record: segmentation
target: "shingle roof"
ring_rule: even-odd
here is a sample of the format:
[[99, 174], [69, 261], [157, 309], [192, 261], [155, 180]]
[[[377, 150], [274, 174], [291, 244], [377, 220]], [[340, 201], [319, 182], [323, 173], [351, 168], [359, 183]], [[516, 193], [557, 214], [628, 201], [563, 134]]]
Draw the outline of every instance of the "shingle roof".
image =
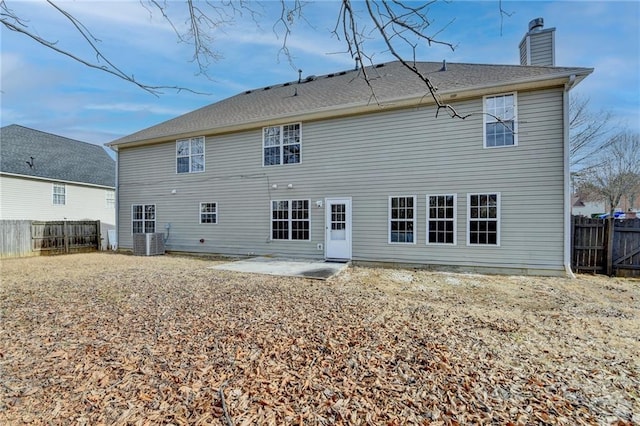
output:
[[[395, 61], [366, 68], [376, 99], [372, 99], [372, 93], [362, 75], [362, 71], [354, 70], [340, 72], [262, 88], [242, 93], [114, 141], [110, 145], [149, 140], [215, 130], [219, 128], [280, 118], [371, 104], [421, 97], [428, 94], [426, 86], [418, 77], [399, 62]], [[495, 87], [522, 82], [541, 81], [562, 77], [568, 78], [572, 73], [583, 77], [594, 71], [589, 68], [578, 68], [448, 63], [445, 71], [441, 71], [443, 64], [434, 62], [420, 62], [415, 65], [423, 73], [429, 76], [439, 92], [464, 91], [487, 87]], [[431, 99], [426, 95], [425, 101]]]
[[[101, 146], [79, 141], [13, 124], [0, 128], [0, 172], [38, 177], [47, 179], [92, 184], [111, 187], [115, 187], [115, 162]], [[26, 162], [31, 162], [33, 156], [33, 168]]]

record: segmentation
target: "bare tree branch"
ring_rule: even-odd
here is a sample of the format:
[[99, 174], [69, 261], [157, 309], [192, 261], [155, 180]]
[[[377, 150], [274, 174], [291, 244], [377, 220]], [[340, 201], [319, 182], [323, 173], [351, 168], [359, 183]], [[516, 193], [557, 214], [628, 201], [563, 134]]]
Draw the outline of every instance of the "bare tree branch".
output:
[[0, 22], [9, 30], [23, 34], [40, 44], [46, 47], [72, 59], [77, 62], [89, 67], [105, 72], [133, 84], [142, 89], [156, 96], [163, 93], [163, 90], [170, 89], [178, 92], [187, 91], [198, 94], [207, 94], [183, 87], [162, 85], [152, 85], [144, 83], [136, 79], [134, 75], [127, 74], [103, 55], [101, 51], [97, 46], [100, 41], [76, 18], [71, 14], [50, 0], [46, 1], [68, 20], [91, 48], [96, 56], [96, 62], [91, 62], [76, 55], [58, 46], [56, 41], [50, 41], [45, 39], [30, 31], [24, 20], [21, 19], [7, 7], [5, 1], [0, 2]]
[[594, 165], [593, 160], [598, 157], [598, 153], [606, 147], [607, 143], [612, 140], [607, 138], [611, 134], [613, 126], [612, 121], [612, 114], [607, 111], [601, 111], [598, 113], [592, 113], [589, 109], [589, 99], [578, 96], [572, 95], [570, 99], [569, 114], [570, 150], [571, 166], [575, 174]]
[[[371, 91], [370, 100], [380, 104], [372, 84], [376, 78], [367, 67], [373, 64], [375, 53], [365, 48], [365, 43], [371, 41], [381, 41], [386, 51], [425, 83], [427, 95], [433, 99], [437, 108], [436, 117], [444, 110], [451, 118], [465, 119], [475, 113], [462, 114], [450, 104], [444, 102], [428, 75], [420, 71], [416, 59], [421, 48], [436, 45], [442, 45], [454, 50], [454, 44], [438, 39], [443, 32], [455, 19], [433, 31], [433, 23], [429, 18], [429, 8], [439, 0], [429, 0], [423, 3], [398, 0], [366, 0], [356, 3], [351, 0], [342, 0], [334, 29], [331, 33], [346, 46], [346, 52], [355, 60], [355, 65]], [[178, 42], [190, 45], [193, 49], [191, 61], [197, 65], [200, 74], [209, 77], [210, 65], [223, 57], [214, 47], [218, 41], [214, 36], [226, 26], [234, 24], [237, 17], [247, 12], [257, 25], [260, 15], [253, 4], [243, 0], [184, 0], [180, 2], [170, 2], [166, 0], [139, 0], [140, 4], [152, 15], [158, 12], [176, 35]], [[103, 54], [99, 46], [100, 42], [81, 21], [51, 0], [46, 1], [69, 21], [95, 54], [95, 62], [74, 54], [41, 37], [6, 7], [5, 0], [0, 0], [1, 22], [9, 29], [27, 35], [42, 45], [85, 65], [111, 74], [156, 95], [160, 94], [162, 89], [186, 90], [197, 93], [189, 89], [173, 86], [153, 86], [141, 82], [118, 66]], [[289, 48], [289, 41], [295, 23], [303, 21], [310, 25], [303, 14], [304, 0], [279, 0], [280, 12], [272, 28], [277, 37], [281, 33], [282, 43], [278, 55], [284, 53], [295, 70], [293, 55]], [[187, 17], [183, 24], [176, 22], [175, 14], [169, 14], [169, 8], [175, 4], [180, 4]], [[497, 122], [501, 123], [512, 132], [514, 131], [502, 118], [491, 115]], [[512, 16], [503, 9], [500, 1], [500, 17]], [[365, 5], [364, 13], [355, 10], [354, 5]]]
[[606, 201], [611, 215], [619, 204], [622, 197], [626, 196], [630, 198], [635, 196], [635, 192], [640, 188], [640, 137], [638, 133], [622, 132], [609, 139], [600, 154], [600, 161], [580, 175], [579, 188], [580, 193], [590, 199]]

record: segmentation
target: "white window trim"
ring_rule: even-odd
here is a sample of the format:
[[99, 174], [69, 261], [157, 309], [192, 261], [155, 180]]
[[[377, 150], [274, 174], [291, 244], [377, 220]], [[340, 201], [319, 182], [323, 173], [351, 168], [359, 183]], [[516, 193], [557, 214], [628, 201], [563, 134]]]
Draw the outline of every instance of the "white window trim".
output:
[[[204, 225], [206, 226], [213, 225], [217, 225], [219, 222], [219, 211], [218, 202], [214, 201], [209, 201], [211, 202], [200, 202], [199, 205], [199, 216], [198, 220], [200, 225]], [[215, 222], [202, 222], [202, 213], [203, 215], [202, 208], [203, 204], [215, 204]], [[212, 214], [210, 213], [204, 213], [207, 214]]]
[[[483, 137], [483, 149], [491, 149], [510, 148], [518, 146], [518, 103], [517, 92], [508, 92], [506, 93], [502, 93], [484, 96], [482, 100], [483, 116], [483, 125], [482, 129]], [[487, 122], [495, 122], [493, 118], [487, 115], [486, 106], [486, 101], [488, 98], [492, 98], [504, 96], [508, 96], [509, 95], [513, 95], [514, 110], [513, 125], [514, 126], [513, 131], [514, 143], [513, 145], [493, 146], [487, 146], [486, 128]], [[492, 121], [488, 121], [489, 118]]]
[[[312, 226], [311, 215], [312, 217], [311, 199], [299, 198], [293, 198], [291, 199], [276, 199], [270, 200], [269, 209], [270, 216], [269, 218], [270, 226], [269, 235], [270, 241], [278, 242], [278, 241], [301, 242], [306, 242], [311, 241]], [[307, 201], [308, 205], [309, 216], [308, 220], [309, 226], [309, 239], [292, 239], [292, 225], [291, 227], [293, 221], [291, 213], [292, 203], [294, 201]], [[288, 203], [288, 239], [273, 239], [273, 202], [281, 202], [286, 200]]]
[[[476, 192], [467, 194], [467, 221], [466, 238], [467, 246], [472, 247], [489, 247], [489, 248], [501, 246], [501, 192], [493, 191], [489, 191], [485, 192]], [[497, 217], [495, 220], [497, 221], [496, 226], [496, 244], [472, 244], [470, 241], [470, 223], [472, 219], [471, 216], [471, 204], [470, 200], [471, 196], [476, 195], [488, 195], [490, 194], [496, 194], [496, 198], [497, 206], [496, 213]]]
[[[457, 245], [457, 193], [444, 193], [442, 194], [426, 194], [425, 201], [426, 199], [426, 221], [425, 240], [425, 244], [428, 245], [453, 246]], [[453, 243], [433, 243], [429, 242], [429, 223], [431, 218], [430, 215], [430, 208], [429, 197], [437, 197], [440, 196], [453, 196], [453, 219], [445, 219], [433, 218], [434, 220], [438, 220], [453, 221]]]
[[154, 233], [157, 232], [157, 208], [156, 204], [131, 204], [131, 214], [130, 231], [132, 236], [134, 234], [133, 230], [134, 214], [134, 207], [137, 206], [142, 206], [143, 208], [143, 213], [142, 225], [143, 232], [141, 233], [147, 233], [145, 232], [144, 231], [145, 227], [144, 225], [146, 220], [144, 219], [145, 207], [148, 206], [153, 206], [154, 208], [154, 220], [153, 218], [154, 226]]
[[[198, 137], [185, 138], [176, 140], [175, 157], [175, 175], [186, 175], [196, 173], [204, 173], [206, 169], [206, 137], [202, 136], [196, 136]], [[191, 171], [191, 158], [193, 155], [191, 152], [191, 142], [196, 139], [202, 139], [202, 143], [203, 169], [200, 171]], [[178, 147], [179, 143], [185, 141], [189, 141], [189, 172], [178, 172], [178, 166], [177, 162], [178, 158]]]
[[[52, 185], [52, 205], [55, 206], [66, 206], [67, 204], [67, 187], [65, 183], [55, 182]], [[64, 202], [62, 203], [56, 203], [56, 196], [60, 196], [61, 194], [64, 198]], [[56, 187], [61, 187], [63, 191], [63, 193], [56, 193]]]
[[[279, 125], [264, 126], [261, 131], [262, 145], [261, 143], [262, 159], [262, 167], [294, 166], [300, 164], [302, 164], [303, 160], [302, 148], [303, 134], [303, 129], [302, 122], [295, 122], [293, 123], [287, 123]], [[289, 163], [285, 164], [282, 162], [284, 153], [283, 132], [283, 126], [291, 126], [293, 125], [299, 125], [300, 151], [300, 161], [297, 163]], [[265, 164], [265, 144], [264, 133], [265, 129], [272, 127], [280, 127], [280, 142], [278, 146], [280, 147], [280, 158], [281, 162], [279, 164], [269, 165]], [[284, 199], [279, 201], [285, 201]]]
[[[397, 245], [413, 245], [417, 244], [418, 229], [417, 224], [417, 213], [418, 209], [417, 202], [417, 195], [393, 195], [388, 197], [388, 231], [387, 229], [388, 244]], [[411, 242], [392, 242], [391, 240], [392, 204], [392, 198], [412, 198], [413, 200], [413, 241]]]

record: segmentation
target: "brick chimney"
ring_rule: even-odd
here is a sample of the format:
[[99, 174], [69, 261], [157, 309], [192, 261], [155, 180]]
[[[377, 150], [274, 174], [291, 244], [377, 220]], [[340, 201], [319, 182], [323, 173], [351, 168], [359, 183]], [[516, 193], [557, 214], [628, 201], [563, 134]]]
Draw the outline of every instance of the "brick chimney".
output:
[[521, 65], [547, 66], [555, 66], [555, 28], [544, 29], [544, 22], [543, 18], [537, 18], [529, 22], [529, 30], [525, 35], [519, 45], [520, 51], [520, 61]]

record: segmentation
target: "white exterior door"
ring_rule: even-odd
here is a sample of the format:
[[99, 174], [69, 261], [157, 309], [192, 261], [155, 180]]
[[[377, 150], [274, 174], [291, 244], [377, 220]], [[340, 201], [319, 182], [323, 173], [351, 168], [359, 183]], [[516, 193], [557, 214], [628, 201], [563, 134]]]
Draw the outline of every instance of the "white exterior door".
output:
[[351, 259], [352, 250], [351, 221], [351, 198], [332, 198], [325, 200], [326, 223], [325, 250], [325, 257], [328, 259], [341, 259], [346, 260]]

